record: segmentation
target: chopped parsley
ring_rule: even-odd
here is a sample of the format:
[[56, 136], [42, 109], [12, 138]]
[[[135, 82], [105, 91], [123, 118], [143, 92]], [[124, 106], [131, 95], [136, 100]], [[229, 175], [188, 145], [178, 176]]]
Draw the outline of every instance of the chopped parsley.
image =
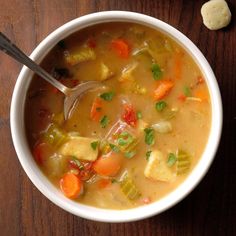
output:
[[101, 98], [105, 100], [106, 101], [111, 101], [113, 98], [115, 94], [114, 92], [108, 92], [101, 94], [100, 97]]
[[145, 135], [145, 143], [149, 145], [153, 145], [155, 143], [154, 136], [154, 129], [152, 128], [146, 128], [144, 129]]
[[142, 115], [141, 111], [137, 111], [136, 115], [138, 119], [142, 119]]
[[91, 142], [91, 144], [90, 144], [93, 150], [96, 150], [99, 142], [97, 141], [93, 141], [95, 142]]
[[162, 73], [161, 69], [159, 65], [155, 63], [153, 63], [151, 69], [153, 75], [153, 79], [156, 80], [157, 80], [161, 79], [162, 75]]
[[157, 102], [155, 106], [157, 111], [160, 112], [164, 109], [165, 109], [165, 108], [167, 105], [168, 104], [164, 101], [160, 101], [158, 102]]
[[129, 159], [135, 156], [136, 152], [137, 151], [128, 151], [130, 152], [125, 152], [124, 155], [127, 159]]
[[146, 152], [146, 160], [148, 161], [152, 152], [151, 150], [150, 150]]
[[104, 115], [100, 121], [101, 127], [104, 128], [108, 125], [109, 121], [109, 119], [105, 114], [105, 117]]
[[192, 95], [190, 87], [186, 86], [184, 88], [184, 94], [186, 97], [190, 97]]
[[176, 163], [177, 159], [176, 155], [173, 153], [169, 153], [168, 155], [167, 164], [170, 168], [171, 167]]

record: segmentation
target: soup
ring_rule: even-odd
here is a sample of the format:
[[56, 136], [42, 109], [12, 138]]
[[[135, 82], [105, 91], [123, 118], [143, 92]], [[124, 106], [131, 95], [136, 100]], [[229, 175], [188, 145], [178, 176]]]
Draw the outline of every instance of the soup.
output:
[[183, 182], [199, 160], [206, 145], [211, 124], [211, 107], [208, 89], [200, 70], [189, 54], [177, 43], [171, 38], [153, 29], [138, 24], [114, 22], [92, 26], [75, 33], [57, 44], [49, 53], [41, 64], [44, 68], [63, 84], [69, 87], [73, 87], [80, 83], [91, 80], [101, 81], [104, 86], [98, 87], [85, 93], [74, 106], [69, 118], [65, 120], [63, 114], [64, 95], [45, 81], [35, 75], [29, 88], [26, 100], [25, 123], [29, 144], [36, 162], [51, 182], [59, 188], [65, 196], [81, 203], [98, 207], [112, 209], [126, 209], [136, 207], [156, 201], [172, 191]]

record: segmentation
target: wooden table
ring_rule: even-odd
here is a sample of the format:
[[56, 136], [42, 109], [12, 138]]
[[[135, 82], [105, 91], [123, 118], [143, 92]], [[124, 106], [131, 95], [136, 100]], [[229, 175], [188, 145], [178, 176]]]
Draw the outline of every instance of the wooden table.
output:
[[215, 31], [210, 31], [203, 26], [200, 11], [201, 5], [206, 1], [182, 0], [79, 0], [1, 0], [0, 9], [0, 30], [10, 37], [19, 47], [29, 54], [44, 37], [61, 25], [75, 18], [88, 13], [107, 10], [129, 10], [144, 13], [160, 19], [174, 26], [185, 34], [199, 47], [210, 63], [216, 75], [222, 95], [224, 110], [224, 125], [222, 139], [214, 162], [205, 178], [191, 194], [175, 207], [157, 216], [144, 220], [132, 223], [113, 224], [93, 222], [71, 215], [53, 204], [36, 189], [27, 177], [19, 163], [11, 140], [9, 116], [10, 103], [14, 85], [21, 68], [17, 62], [0, 53], [0, 235], [4, 236], [23, 235], [38, 235], [42, 236], [49, 235], [120, 235], [236, 235], [236, 140], [236, 37], [235, 12], [236, 4], [235, 0], [228, 1], [233, 15], [233, 20], [230, 26], [223, 30]]

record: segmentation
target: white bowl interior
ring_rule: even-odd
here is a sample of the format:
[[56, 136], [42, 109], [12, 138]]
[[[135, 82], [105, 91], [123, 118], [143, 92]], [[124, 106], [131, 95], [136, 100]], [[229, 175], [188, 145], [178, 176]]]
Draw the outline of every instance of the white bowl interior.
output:
[[212, 118], [211, 128], [209, 138], [204, 152], [199, 162], [183, 183], [172, 192], [158, 201], [151, 204], [132, 209], [124, 210], [109, 210], [92, 207], [78, 203], [66, 198], [44, 175], [40, 170], [34, 160], [30, 151], [25, 134], [24, 113], [24, 109], [26, 94], [29, 85], [32, 78], [33, 73], [24, 66], [17, 80], [12, 98], [11, 111], [11, 129], [13, 141], [17, 154], [21, 164], [28, 176], [36, 187], [49, 199], [57, 205], [65, 210], [74, 214], [88, 219], [106, 222], [124, 222], [138, 220], [160, 213], [174, 205], [185, 197], [196, 186], [206, 173], [216, 153], [221, 134], [222, 124], [222, 105], [221, 98], [217, 82], [211, 68], [205, 58], [199, 50], [188, 38], [171, 26], [161, 21], [151, 17], [137, 13], [116, 11], [110, 11], [95, 13], [78, 18], [60, 27], [41, 42], [33, 52], [30, 57], [39, 63], [57, 43], [57, 42], [78, 30], [96, 24], [107, 22], [133, 22], [148, 26], [156, 29], [171, 37], [175, 40], [190, 54], [201, 69], [204, 76], [210, 92], [211, 102]]

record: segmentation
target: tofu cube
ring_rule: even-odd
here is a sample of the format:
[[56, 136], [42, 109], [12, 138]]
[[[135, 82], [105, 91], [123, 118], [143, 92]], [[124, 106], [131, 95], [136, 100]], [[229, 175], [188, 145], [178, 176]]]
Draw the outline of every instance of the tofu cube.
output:
[[63, 144], [59, 150], [59, 154], [67, 156], [73, 156], [80, 160], [90, 161], [94, 161], [97, 159], [98, 153], [98, 147], [94, 150], [91, 145], [92, 142], [96, 142], [99, 140], [92, 138], [81, 137], [73, 136], [75, 137], [71, 137], [65, 144]]
[[170, 182], [173, 178], [174, 176], [172, 172], [168, 166], [167, 167], [166, 161], [163, 156], [163, 154], [159, 151], [155, 150], [153, 151], [152, 151], [147, 164], [144, 171], [144, 175], [148, 178], [158, 181]]

